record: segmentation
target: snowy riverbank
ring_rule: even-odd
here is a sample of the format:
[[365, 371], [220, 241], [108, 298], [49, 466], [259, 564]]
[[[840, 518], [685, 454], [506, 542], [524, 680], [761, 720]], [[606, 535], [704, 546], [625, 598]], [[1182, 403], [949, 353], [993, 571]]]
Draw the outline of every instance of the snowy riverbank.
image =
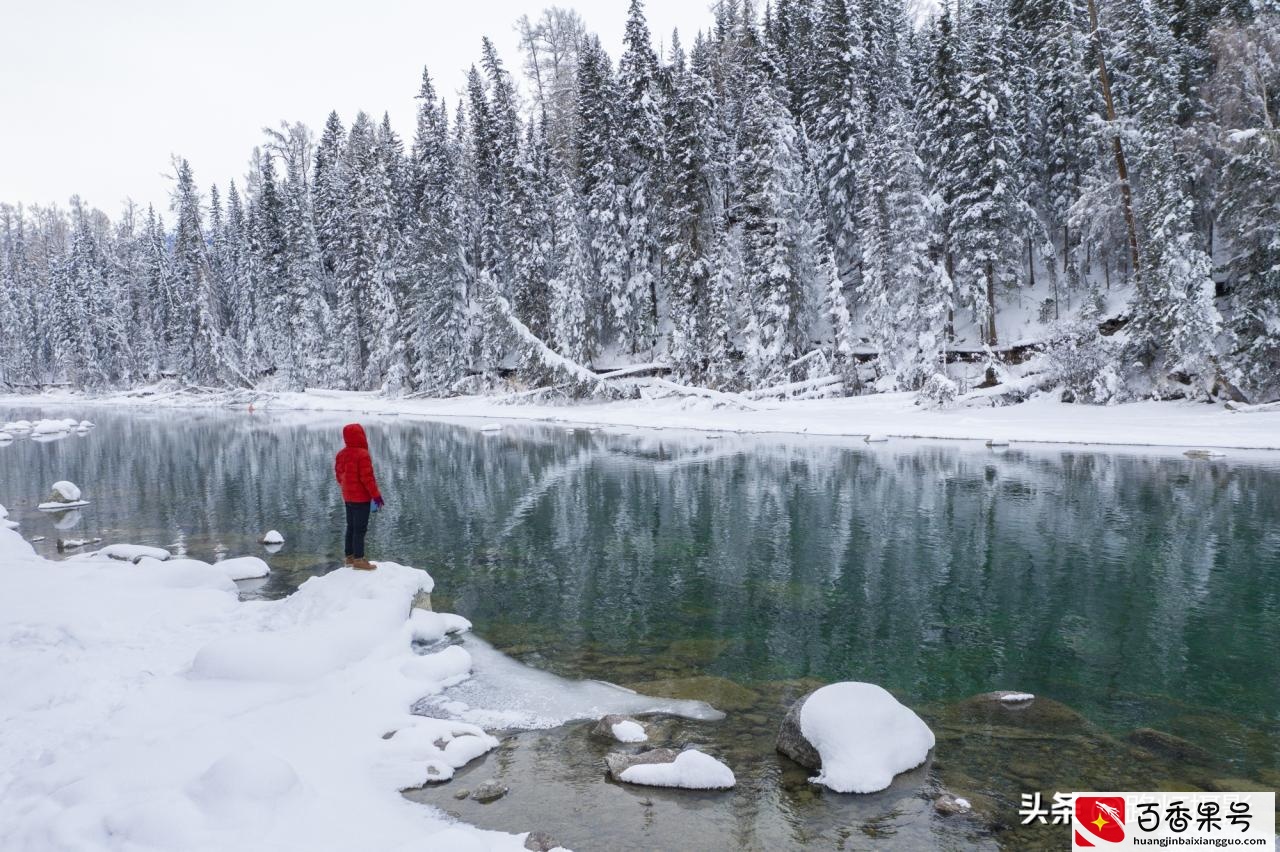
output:
[[226, 396], [174, 392], [156, 388], [96, 396], [69, 392], [0, 396], [0, 404], [18, 407], [87, 403], [127, 407], [191, 407], [232, 404], [244, 408], [252, 399], [255, 409], [396, 415], [429, 419], [476, 418], [488, 421], [517, 420], [576, 425], [836, 436], [881, 435], [893, 437], [1144, 446], [1280, 449], [1280, 406], [1229, 411], [1224, 405], [1183, 402], [1139, 402], [1107, 406], [1065, 404], [1043, 396], [1012, 406], [984, 406], [981, 394], [971, 395], [958, 407], [933, 411], [915, 405], [915, 394], [903, 393], [802, 401], [747, 402], [748, 407], [718, 399], [654, 397], [639, 400], [556, 405], [512, 402], [501, 397], [464, 397], [445, 399], [388, 398], [374, 393], [310, 390], [304, 393], [238, 394]]
[[432, 655], [415, 654], [412, 641], [436, 639], [467, 624], [459, 618], [410, 609], [415, 593], [432, 583], [427, 573], [389, 563], [366, 575], [345, 568], [311, 580], [288, 599], [242, 603], [226, 574], [187, 559], [138, 565], [104, 558], [52, 562], [38, 557], [15, 530], [0, 528], [0, 719], [0, 847], [9, 850], [99, 849], [380, 849], [521, 850], [523, 837], [452, 824], [438, 812], [406, 800], [397, 792], [464, 764], [498, 744], [475, 725], [410, 715], [414, 701], [466, 676], [472, 661], [457, 645]]

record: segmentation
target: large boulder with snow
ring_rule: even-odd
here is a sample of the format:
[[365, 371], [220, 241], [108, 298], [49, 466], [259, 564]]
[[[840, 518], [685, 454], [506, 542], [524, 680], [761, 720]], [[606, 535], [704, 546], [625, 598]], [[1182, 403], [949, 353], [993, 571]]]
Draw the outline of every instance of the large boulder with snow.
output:
[[735, 785], [736, 779], [731, 769], [717, 759], [693, 748], [678, 752], [669, 748], [657, 748], [637, 754], [611, 753], [605, 759], [612, 777], [618, 781], [631, 784], [703, 790], [729, 789]]
[[843, 682], [825, 686], [805, 696], [790, 709], [779, 731], [777, 749], [803, 766], [820, 771], [812, 780], [838, 792], [869, 793], [887, 788], [896, 775], [922, 764], [935, 742], [934, 734], [916, 714], [880, 686], [859, 682]]

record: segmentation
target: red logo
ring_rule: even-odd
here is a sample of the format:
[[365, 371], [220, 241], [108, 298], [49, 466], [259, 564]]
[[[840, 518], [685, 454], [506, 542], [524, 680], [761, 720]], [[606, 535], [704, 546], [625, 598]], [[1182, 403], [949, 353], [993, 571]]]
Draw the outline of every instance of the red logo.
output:
[[1121, 843], [1125, 838], [1125, 801], [1123, 797], [1115, 796], [1077, 796], [1074, 801], [1075, 830], [1073, 847], [1078, 848], [1090, 848], [1095, 846], [1095, 841], [1100, 841], [1104, 844]]

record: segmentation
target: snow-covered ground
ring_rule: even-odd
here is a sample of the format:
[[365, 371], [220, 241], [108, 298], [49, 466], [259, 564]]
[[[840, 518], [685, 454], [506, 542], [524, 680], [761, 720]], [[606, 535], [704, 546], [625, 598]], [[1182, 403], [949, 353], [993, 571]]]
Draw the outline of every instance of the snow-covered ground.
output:
[[[399, 415], [429, 419], [474, 418], [483, 429], [500, 420], [528, 420], [574, 425], [846, 436], [864, 435], [925, 438], [1154, 446], [1280, 449], [1280, 405], [1233, 411], [1221, 405], [1185, 402], [1139, 402], [1107, 406], [1064, 404], [1044, 395], [1013, 406], [986, 406], [981, 392], [969, 396], [962, 405], [938, 412], [915, 405], [915, 394], [899, 393], [801, 401], [744, 401], [741, 405], [721, 399], [663, 397], [629, 401], [556, 405], [512, 402], [501, 397], [464, 397], [448, 399], [391, 399], [374, 393], [310, 390], [304, 393], [264, 394], [254, 402], [255, 409]], [[128, 407], [143, 405], [181, 407], [226, 404], [216, 397], [147, 390], [94, 397], [63, 392], [38, 395], [0, 396], [0, 405], [19, 407], [91, 403]], [[235, 404], [244, 408], [246, 398], [240, 395]]]
[[414, 638], [430, 640], [467, 625], [464, 619], [410, 609], [415, 592], [431, 583], [427, 573], [389, 563], [368, 574], [344, 569], [308, 581], [289, 599], [241, 603], [228, 573], [191, 560], [125, 562], [105, 557], [55, 562], [38, 557], [15, 530], [0, 528], [0, 801], [0, 848], [7, 850], [247, 850], [521, 850], [523, 836], [485, 831], [448, 822], [438, 811], [402, 799], [397, 790], [445, 776], [498, 743], [474, 725], [410, 715], [412, 702], [468, 675], [472, 660], [461, 646], [422, 656], [411, 649]]

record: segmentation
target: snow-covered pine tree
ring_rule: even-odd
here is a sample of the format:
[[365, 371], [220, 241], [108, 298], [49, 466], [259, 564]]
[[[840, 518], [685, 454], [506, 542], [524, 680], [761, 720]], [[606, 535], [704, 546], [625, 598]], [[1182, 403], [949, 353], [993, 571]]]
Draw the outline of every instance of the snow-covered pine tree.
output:
[[1217, 70], [1208, 89], [1216, 114], [1223, 171], [1219, 200], [1219, 224], [1231, 248], [1225, 291], [1233, 340], [1233, 378], [1251, 398], [1267, 400], [1280, 398], [1280, 116], [1274, 105], [1280, 103], [1280, 13], [1264, 16], [1247, 26], [1225, 26], [1213, 35], [1214, 53], [1218, 58]]
[[623, 189], [619, 183], [616, 162], [616, 97], [609, 60], [597, 38], [593, 36], [583, 46], [579, 57], [576, 149], [579, 187], [591, 275], [592, 287], [586, 295], [589, 321], [595, 326], [588, 338], [605, 343], [613, 336], [611, 296], [623, 290], [627, 258], [621, 228], [623, 205]]
[[714, 147], [715, 105], [712, 83], [705, 75], [707, 62], [705, 45], [700, 42], [691, 67], [673, 69], [673, 97], [668, 108], [665, 181], [660, 244], [666, 267], [666, 292], [671, 329], [668, 355], [680, 378], [696, 383], [705, 380], [709, 320], [715, 229], [721, 225], [715, 214], [717, 179], [710, 165]]
[[860, 252], [855, 214], [858, 165], [863, 155], [866, 122], [864, 82], [859, 69], [865, 63], [860, 17], [853, 14], [848, 0], [821, 0], [815, 28], [815, 54], [812, 59], [816, 66], [805, 117], [810, 136], [821, 153], [821, 188], [828, 218], [827, 227], [842, 275], [855, 280]]
[[173, 360], [180, 377], [199, 385], [219, 385], [234, 380], [239, 375], [236, 354], [228, 344], [219, 321], [216, 286], [210, 267], [202, 224], [200, 198], [189, 163], [184, 159], [179, 162], [174, 198], [174, 211], [177, 218], [172, 250], [174, 290], [176, 297]]
[[466, 279], [464, 252], [458, 220], [458, 169], [444, 101], [437, 102], [436, 89], [424, 67], [416, 132], [413, 144], [410, 188], [416, 215], [409, 231], [409, 248], [412, 253], [406, 313], [409, 323], [406, 340], [413, 369], [410, 382], [416, 390], [441, 395], [449, 394], [454, 384], [464, 375], [470, 361], [465, 295]]
[[741, 227], [748, 315], [744, 336], [746, 378], [754, 385], [785, 378], [785, 367], [799, 355], [804, 342], [806, 298], [815, 276], [812, 268], [805, 265], [808, 226], [804, 220], [805, 200], [803, 170], [802, 139], [776, 88], [762, 78], [743, 121], [737, 169], [739, 183], [736, 207]]
[[659, 196], [660, 173], [663, 166], [663, 123], [661, 111], [665, 106], [659, 89], [657, 57], [653, 50], [641, 0], [630, 0], [624, 38], [624, 50], [618, 65], [619, 122], [618, 179], [622, 195], [621, 226], [625, 263], [619, 289], [612, 293], [613, 318], [620, 334], [619, 343], [626, 352], [633, 354], [653, 348], [657, 329], [658, 281], [660, 270], [657, 255], [658, 218], [654, 209]]
[[1010, 84], [1008, 28], [1005, 9], [1000, 3], [983, 0], [970, 8], [961, 55], [961, 82], [956, 100], [958, 133], [954, 160], [959, 167], [957, 190], [952, 202], [953, 238], [957, 260], [956, 277], [963, 299], [972, 307], [983, 345], [994, 346], [998, 341], [996, 314], [998, 293], [1010, 289], [1017, 280], [1022, 240], [1034, 215], [1027, 207], [1016, 166], [1020, 157], [1013, 113], [1014, 99]]

